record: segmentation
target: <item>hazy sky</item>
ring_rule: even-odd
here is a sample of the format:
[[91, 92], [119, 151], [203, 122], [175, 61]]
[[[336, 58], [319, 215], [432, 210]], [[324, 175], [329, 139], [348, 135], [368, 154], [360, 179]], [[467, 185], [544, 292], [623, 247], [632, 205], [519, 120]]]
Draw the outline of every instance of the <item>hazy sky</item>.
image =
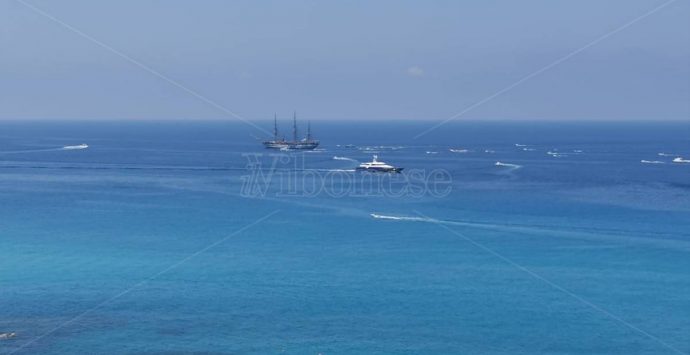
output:
[[[72, 1], [22, 0], [123, 54], [159, 72], [187, 88], [248, 119], [270, 119], [274, 112], [287, 118], [295, 108], [304, 119], [418, 119], [443, 120], [632, 21], [667, 1], [663, 0], [540, 0], [412, 1], [390, 0], [364, 1], [294, 1], [164, 0]], [[200, 99], [43, 16], [17, 0], [0, 0], [0, 119], [53, 118], [104, 119], [154, 119], [169, 118], [216, 119], [230, 116]], [[690, 1], [678, 0], [619, 31], [463, 115], [461, 119], [690, 119]]]

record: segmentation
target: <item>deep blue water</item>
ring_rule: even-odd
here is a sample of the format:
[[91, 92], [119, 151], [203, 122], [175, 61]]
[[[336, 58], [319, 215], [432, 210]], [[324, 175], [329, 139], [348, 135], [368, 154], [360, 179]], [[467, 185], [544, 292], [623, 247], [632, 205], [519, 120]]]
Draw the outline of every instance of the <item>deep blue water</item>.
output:
[[[133, 123], [0, 122], [0, 332], [17, 332], [17, 337], [0, 341], [0, 353], [253, 354], [536, 354], [667, 354], [690, 353], [690, 163], [671, 163], [676, 156], [690, 159], [690, 123], [453, 123], [418, 139], [411, 138], [430, 126], [424, 123], [313, 123], [313, 129], [322, 142], [322, 151], [269, 155], [254, 137], [263, 133], [237, 122], [137, 122]], [[349, 171], [376, 152], [384, 161], [407, 168], [400, 176], [372, 176]], [[436, 191], [450, 193], [392, 193], [424, 188], [418, 175], [439, 169]], [[257, 170], [247, 170], [249, 158], [262, 163], [256, 190], [245, 190]], [[64, 150], [62, 146], [88, 143], [88, 150]], [[243, 191], [261, 191], [248, 197]]]

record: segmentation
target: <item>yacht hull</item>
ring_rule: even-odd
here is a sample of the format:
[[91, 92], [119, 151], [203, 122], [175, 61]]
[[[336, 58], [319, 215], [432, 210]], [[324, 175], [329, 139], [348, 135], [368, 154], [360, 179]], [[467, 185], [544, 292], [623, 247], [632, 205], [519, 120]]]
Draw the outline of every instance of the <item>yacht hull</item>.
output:
[[380, 173], [400, 173], [402, 172], [404, 168], [388, 168], [368, 167], [369, 168], [361, 167], [357, 167], [356, 170], [358, 171], [362, 171]]

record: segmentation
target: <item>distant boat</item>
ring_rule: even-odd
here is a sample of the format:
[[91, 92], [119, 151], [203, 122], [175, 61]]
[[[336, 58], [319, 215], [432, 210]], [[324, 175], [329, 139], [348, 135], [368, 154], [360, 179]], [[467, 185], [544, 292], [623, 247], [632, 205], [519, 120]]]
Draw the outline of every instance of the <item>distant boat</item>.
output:
[[673, 159], [673, 162], [676, 163], [690, 163], [690, 160], [684, 159], [681, 157], [677, 157]]
[[263, 144], [267, 149], [290, 150], [312, 150], [318, 147], [320, 143], [318, 140], [312, 139], [310, 128], [310, 124], [308, 122], [307, 130], [307, 134], [304, 139], [298, 140], [298, 134], [296, 118], [296, 112], [293, 116], [293, 137], [292, 141], [288, 141], [283, 138], [278, 138], [277, 116], [274, 116], [274, 130], [273, 139], [271, 140], [264, 141]]
[[356, 170], [360, 171], [381, 172], [386, 172], [399, 173], [405, 168], [400, 168], [378, 161], [378, 156], [374, 155], [372, 161], [363, 163], [358, 166]]

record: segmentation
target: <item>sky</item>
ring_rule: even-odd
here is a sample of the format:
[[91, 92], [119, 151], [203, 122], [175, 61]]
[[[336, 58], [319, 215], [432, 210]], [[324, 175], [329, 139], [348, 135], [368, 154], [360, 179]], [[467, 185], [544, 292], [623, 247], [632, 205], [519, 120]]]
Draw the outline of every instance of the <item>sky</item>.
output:
[[445, 120], [460, 114], [458, 120], [690, 120], [690, 0], [537, 0], [321, 1], [131, 0], [105, 1], [75, 0], [0, 0], [0, 119], [71, 119], [106, 120], [129, 119], [228, 119], [267, 120], [275, 113], [287, 119], [296, 109], [301, 118], [313, 120]]

